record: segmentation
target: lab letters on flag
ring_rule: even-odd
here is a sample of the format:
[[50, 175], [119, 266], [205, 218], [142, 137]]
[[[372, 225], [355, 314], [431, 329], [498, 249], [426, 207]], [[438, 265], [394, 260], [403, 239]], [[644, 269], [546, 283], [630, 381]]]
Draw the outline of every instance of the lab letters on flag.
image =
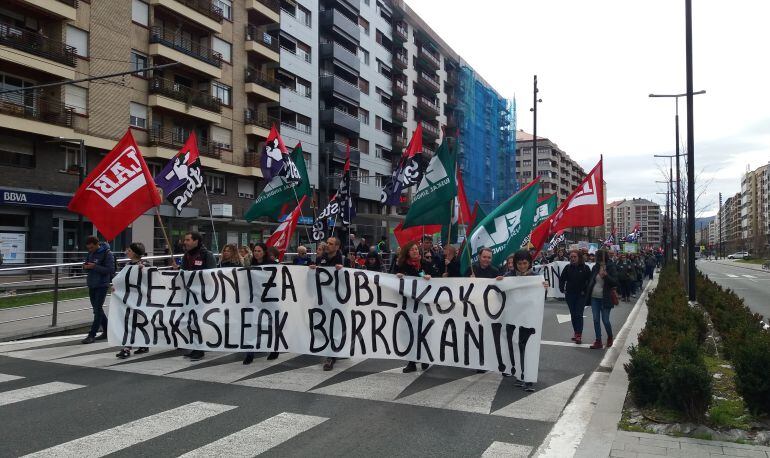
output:
[[86, 178], [73, 197], [68, 206], [69, 211], [81, 214], [90, 219], [106, 240], [111, 241], [132, 222], [150, 208], [160, 205], [160, 197], [149, 170], [129, 129], [117, 144]]

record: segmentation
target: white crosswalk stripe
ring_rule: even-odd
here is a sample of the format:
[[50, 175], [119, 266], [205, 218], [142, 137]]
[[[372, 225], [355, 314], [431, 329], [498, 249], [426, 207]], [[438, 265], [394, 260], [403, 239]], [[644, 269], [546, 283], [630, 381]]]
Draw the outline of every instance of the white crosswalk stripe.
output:
[[285, 390], [305, 392], [334, 376], [341, 371], [347, 369], [362, 360], [343, 359], [336, 362], [333, 371], [324, 371], [321, 364], [303, 367], [296, 369], [237, 382], [236, 384], [256, 387], [281, 389]]
[[4, 382], [16, 380], [21, 379], [25, 377], [7, 374], [0, 374], [0, 382]]
[[76, 456], [80, 458], [85, 457], [101, 457], [124, 449], [132, 446], [236, 408], [233, 406], [203, 402], [194, 402], [189, 404], [153, 415], [58, 445], [26, 456], [31, 457], [47, 457]]
[[727, 277], [734, 278], [739, 278], [739, 276], [738, 275], [730, 274], [729, 273], [725, 275], [729, 276]]
[[61, 382], [51, 382], [32, 386], [4, 392], [0, 392], [0, 406], [4, 406], [10, 404], [60, 393], [80, 388], [84, 388], [84, 385], [73, 384]]
[[555, 385], [545, 388], [492, 413], [495, 415], [517, 418], [522, 418], [541, 421], [555, 422], [558, 418], [572, 394], [584, 376], [580, 375]]
[[494, 441], [481, 456], [485, 458], [501, 457], [512, 458], [523, 458], [528, 457], [531, 453], [534, 447], [523, 445]]
[[197, 449], [183, 455], [184, 458], [193, 457], [250, 457], [259, 455], [284, 442], [328, 420], [328, 418], [290, 413], [285, 412], [275, 416]]
[[482, 374], [476, 374], [457, 380], [443, 384], [431, 389], [422, 391], [400, 399], [395, 402], [408, 404], [488, 414], [503, 377], [498, 373], [489, 372]]
[[758, 278], [756, 276], [747, 274], [743, 274], [742, 276], [746, 278], [754, 279]]

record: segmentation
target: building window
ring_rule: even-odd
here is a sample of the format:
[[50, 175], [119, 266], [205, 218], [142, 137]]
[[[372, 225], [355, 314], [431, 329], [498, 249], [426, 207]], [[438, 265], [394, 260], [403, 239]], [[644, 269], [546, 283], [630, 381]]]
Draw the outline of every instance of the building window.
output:
[[143, 1], [137, 0], [132, 0], [132, 21], [136, 23], [146, 27], [148, 26], [149, 10], [149, 5]]
[[146, 129], [147, 127], [147, 113], [148, 111], [146, 106], [135, 102], [130, 102], [130, 125], [137, 128]]
[[361, 153], [365, 154], [369, 154], [369, 141], [360, 137], [359, 136], [358, 143], [358, 148]]
[[249, 199], [254, 199], [255, 193], [254, 181], [249, 179], [239, 178], [238, 177], [237, 186], [238, 192], [236, 196]]
[[377, 173], [376, 172], [375, 179], [375, 184], [377, 187], [381, 187], [384, 186], [384, 182], [385, 176], [381, 174]]
[[311, 85], [310, 81], [297, 77], [296, 80], [296, 92], [301, 95], [307, 98], [311, 98]]
[[31, 168], [35, 168], [35, 163], [34, 146], [33, 141], [20, 137], [8, 136], [4, 141], [2, 147], [0, 147], [0, 165], [18, 167]]
[[[148, 67], [148, 57], [145, 55], [135, 50], [131, 50], [131, 70], [136, 71]], [[135, 73], [135, 75], [145, 78], [147, 77], [147, 71], [142, 71], [144, 72]]]
[[223, 105], [228, 106], [232, 106], [232, 100], [231, 96], [232, 92], [232, 87], [216, 82], [212, 82], [212, 96], [220, 101]]
[[64, 170], [72, 172], [76, 172], [78, 169], [80, 163], [79, 158], [80, 154], [80, 150], [78, 146], [66, 145], [62, 145], [64, 160], [65, 158]]
[[227, 150], [232, 150], [232, 131], [218, 126], [211, 126], [211, 140], [214, 145], [219, 148]]
[[228, 20], [232, 20], [232, 0], [214, 0], [213, 4], [221, 9], [223, 14], [223, 18]]
[[226, 181], [223, 175], [209, 173], [207, 172], [203, 174], [204, 178], [204, 183], [206, 187], [206, 191], [211, 194], [215, 194], [226, 195]]
[[359, 28], [363, 31], [365, 35], [369, 35], [370, 32], [369, 23], [367, 20], [362, 17], [359, 16], [358, 22]]
[[232, 58], [232, 45], [229, 43], [216, 37], [212, 37], [212, 49], [222, 55], [223, 61], [231, 64]]
[[366, 65], [369, 65], [369, 52], [359, 47], [359, 57], [360, 61]]
[[365, 125], [369, 125], [369, 111], [362, 108], [359, 108], [359, 119], [361, 123]]
[[359, 180], [361, 183], [368, 184], [369, 182], [369, 171], [365, 169], [359, 169]]
[[71, 85], [67, 85], [65, 88], [65, 105], [72, 108], [74, 113], [82, 115], [87, 115], [88, 90], [79, 86]]
[[361, 93], [368, 95], [369, 93], [369, 83], [366, 79], [359, 77], [358, 84]]
[[304, 158], [305, 164], [307, 171], [310, 171], [312, 167], [312, 158], [310, 154], [311, 153], [303, 152], [303, 156]]
[[89, 51], [88, 42], [89, 36], [88, 32], [70, 25], [67, 25], [66, 32], [66, 44], [74, 47], [78, 56], [83, 57], [89, 57]]
[[375, 116], [375, 128], [378, 130], [382, 130], [382, 118], [378, 116]]

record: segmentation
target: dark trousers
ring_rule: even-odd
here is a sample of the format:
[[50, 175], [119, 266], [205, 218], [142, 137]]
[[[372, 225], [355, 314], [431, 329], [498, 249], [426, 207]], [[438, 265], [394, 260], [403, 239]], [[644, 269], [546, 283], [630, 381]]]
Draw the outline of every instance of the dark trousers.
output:
[[88, 335], [91, 337], [95, 337], [101, 325], [103, 332], [107, 333], [107, 317], [103, 310], [103, 305], [105, 301], [108, 289], [108, 287], [104, 287], [99, 287], [89, 288], [89, 297], [92, 307], [94, 316], [91, 328]]
[[623, 279], [619, 281], [620, 285], [621, 295], [624, 300], [628, 300], [629, 297], [631, 293], [630, 288], [631, 290], [631, 281], [627, 279]]
[[566, 292], [565, 297], [570, 313], [571, 321], [574, 333], [577, 334], [582, 334], [584, 325], [583, 320], [583, 312], [585, 304], [585, 297], [578, 293], [572, 293]]
[[648, 279], [651, 280], [653, 279], [654, 269], [654, 267], [652, 266], [648, 266], [646, 267], [645, 268], [645, 274]]

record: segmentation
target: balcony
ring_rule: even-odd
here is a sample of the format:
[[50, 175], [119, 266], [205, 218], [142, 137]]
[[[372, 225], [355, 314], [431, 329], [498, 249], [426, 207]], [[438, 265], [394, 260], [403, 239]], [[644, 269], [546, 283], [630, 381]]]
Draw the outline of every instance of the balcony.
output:
[[268, 19], [271, 22], [276, 23], [280, 22], [280, 0], [246, 0], [246, 9], [254, 11]]
[[358, 73], [360, 69], [360, 62], [358, 56], [337, 43], [324, 43], [320, 45], [320, 56], [322, 59], [327, 58], [331, 58], [347, 67], [355, 73]]
[[[58, 41], [52, 40], [40, 34], [5, 24], [0, 24], [0, 59], [38, 70], [67, 79], [75, 79], [75, 68], [77, 63], [75, 48]], [[61, 66], [60, 63], [72, 68], [72, 70]], [[12, 48], [17, 51], [12, 51], [6, 48]]]
[[279, 102], [280, 95], [279, 92], [279, 86], [272, 73], [267, 72], [251, 68], [246, 68], [245, 85], [245, 92], [248, 94], [253, 94], [259, 97], [260, 99], [268, 101]]
[[[0, 115], [6, 115], [47, 124], [52, 124], [63, 127], [73, 128], [73, 109], [57, 101], [35, 97], [30, 100], [16, 93], [8, 93], [0, 95]], [[9, 123], [5, 123], [5, 127], [18, 128], [20, 123], [14, 122]], [[44, 133], [38, 126], [28, 131], [34, 131], [38, 133]]]
[[398, 43], [404, 43], [408, 41], [408, 31], [407, 27], [404, 23], [399, 21], [400, 22], [396, 22], [392, 28], [392, 33], [394, 41]]
[[212, 0], [151, 0], [150, 4], [156, 6], [160, 6], [181, 16], [215, 33], [222, 33], [223, 12], [221, 8], [213, 4]]
[[[331, 159], [338, 162], [343, 163], [346, 161], [347, 153], [347, 144], [342, 142], [334, 141], [336, 142], [326, 142], [321, 144], [321, 150], [322, 154], [329, 154]], [[350, 151], [350, 159], [351, 165], [360, 165], [360, 151], [356, 148], [351, 146]]]
[[440, 108], [438, 103], [421, 96], [417, 96], [417, 109], [424, 115], [429, 118], [434, 118], [440, 114]]
[[360, 89], [355, 85], [335, 75], [322, 75], [319, 79], [321, 93], [326, 95], [335, 94], [341, 96], [351, 102], [357, 104], [360, 100]]
[[430, 52], [422, 46], [418, 48], [417, 61], [422, 64], [433, 70], [438, 70], [440, 67], [440, 58]]
[[403, 70], [408, 67], [408, 55], [406, 50], [402, 50], [393, 54], [393, 62], [394, 68], [399, 68], [397, 69]]
[[434, 141], [438, 139], [440, 135], [439, 128], [429, 123], [422, 123], [423, 131], [423, 138]]
[[150, 80], [148, 90], [149, 94], [148, 101], [149, 106], [157, 107], [183, 114], [195, 117], [208, 122], [221, 123], [221, 102], [207, 93], [201, 92], [165, 79], [155, 77]]
[[247, 25], [245, 29], [246, 42], [245, 47], [247, 52], [255, 52], [274, 62], [279, 62], [279, 43], [278, 39], [271, 35], [266, 27], [258, 27], [251, 25]]
[[[406, 149], [408, 139], [399, 135], [394, 135], [392, 139], [392, 144], [393, 152], [400, 152]], [[395, 156], [400, 158], [400, 155]]]
[[457, 97], [452, 93], [447, 93], [446, 99], [446, 104], [445, 104], [447, 108], [453, 108], [457, 106]]
[[75, 21], [77, 18], [77, 12], [78, 0], [22, 0], [22, 2], [34, 7], [60, 19]]
[[418, 87], [426, 91], [431, 94], [437, 94], [440, 90], [440, 82], [437, 76], [431, 75], [424, 72], [420, 71], [415, 82]]
[[264, 112], [252, 109], [247, 109], [244, 113], [245, 134], [250, 135], [255, 135], [266, 139], [269, 134], [270, 130], [273, 125], [277, 126], [280, 122], [277, 118], [271, 117]]
[[358, 44], [360, 37], [360, 30], [357, 24], [336, 9], [330, 9], [320, 13], [319, 22], [322, 27], [326, 27], [335, 30], [339, 33], [346, 36], [350, 40]]
[[348, 113], [336, 108], [332, 109], [328, 108], [320, 111], [320, 121], [323, 123], [330, 124], [348, 132], [357, 135], [360, 133], [360, 123], [358, 118]]
[[200, 72], [217, 79], [221, 78], [222, 58], [221, 54], [192, 40], [186, 36], [169, 31], [157, 26], [152, 26], [150, 37], [150, 55], [159, 56], [171, 61], [176, 61], [195, 71]]
[[397, 122], [402, 123], [406, 122], [408, 118], [408, 114], [407, 109], [399, 104], [394, 104], [392, 111], [392, 119]]
[[408, 94], [408, 87], [406, 82], [400, 79], [393, 80], [393, 95], [396, 97], [402, 97]]
[[[177, 129], [164, 128], [160, 127], [154, 127], [149, 130], [148, 137], [148, 146], [155, 147], [162, 147], [171, 149], [175, 151], [180, 149], [185, 144], [190, 132]], [[198, 145], [199, 153], [203, 156], [217, 159], [221, 159], [221, 148], [214, 146], [210, 141], [205, 140], [198, 136]]]

